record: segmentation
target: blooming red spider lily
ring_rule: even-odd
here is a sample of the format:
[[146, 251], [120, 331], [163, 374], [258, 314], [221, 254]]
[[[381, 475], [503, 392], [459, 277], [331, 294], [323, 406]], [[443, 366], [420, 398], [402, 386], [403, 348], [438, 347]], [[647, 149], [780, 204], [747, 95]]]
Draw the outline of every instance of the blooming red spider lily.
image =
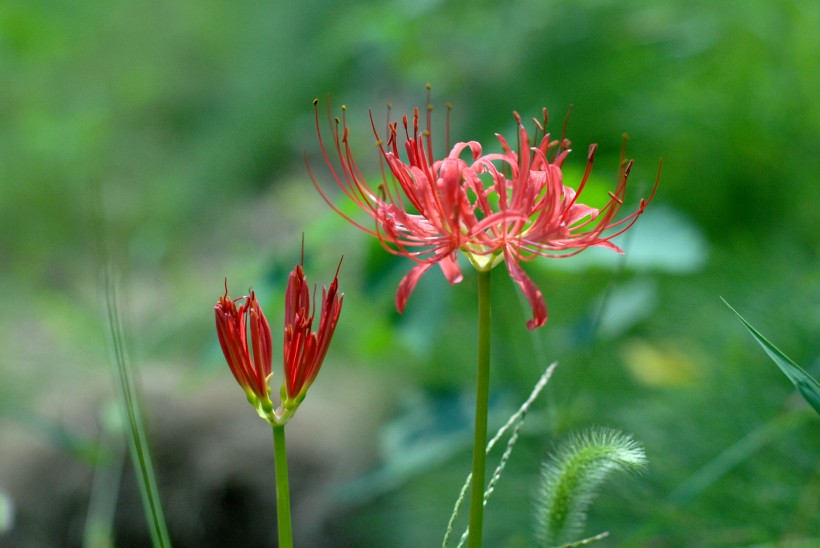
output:
[[589, 247], [601, 246], [623, 253], [611, 240], [631, 227], [652, 199], [657, 188], [658, 178], [649, 198], [641, 200], [637, 210], [620, 220], [617, 216], [623, 204], [632, 163], [622, 163], [617, 183], [608, 203], [600, 210], [577, 202], [591, 172], [596, 146], [590, 145], [585, 172], [577, 190], [564, 184], [562, 165], [570, 150], [567, 138], [552, 140], [546, 131], [547, 111], [543, 108], [543, 121], [534, 120], [537, 128], [533, 144], [519, 116], [514, 113], [518, 129], [519, 152], [514, 152], [504, 137], [497, 134], [502, 152], [485, 154], [481, 144], [475, 141], [457, 143], [443, 159], [435, 160], [432, 152], [431, 119], [428, 107], [426, 130], [419, 130], [419, 110], [415, 109], [411, 120], [403, 116], [404, 160], [400, 154], [398, 122], [389, 124], [386, 142], [381, 139], [371, 116], [371, 122], [381, 155], [388, 168], [377, 186], [368, 183], [357, 166], [349, 146], [349, 131], [344, 113], [332, 134], [334, 154], [329, 153], [322, 135], [318, 112], [318, 100], [314, 100], [316, 123], [320, 147], [327, 166], [342, 191], [373, 219], [372, 225], [362, 223], [345, 214], [336, 206], [311, 172], [314, 185], [328, 204], [345, 219], [376, 238], [388, 252], [410, 258], [417, 263], [400, 282], [396, 297], [396, 308], [401, 312], [419, 279], [432, 265], [438, 264], [450, 284], [461, 282], [462, 276], [457, 259], [461, 251], [478, 270], [487, 271], [503, 261], [512, 278], [529, 301], [534, 317], [526, 323], [529, 330], [544, 325], [547, 319], [547, 309], [542, 293], [519, 264], [539, 257], [564, 258], [572, 256]]

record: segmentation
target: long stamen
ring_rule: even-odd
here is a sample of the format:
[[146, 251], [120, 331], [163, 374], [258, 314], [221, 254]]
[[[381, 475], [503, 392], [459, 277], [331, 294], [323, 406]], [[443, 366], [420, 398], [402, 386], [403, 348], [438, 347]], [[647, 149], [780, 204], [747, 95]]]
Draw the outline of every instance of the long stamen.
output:
[[446, 113], [445, 136], [445, 149], [444, 154], [447, 154], [451, 148], [450, 137], [450, 132], [451, 112], [453, 107], [452, 103], [447, 102], [446, 107]]
[[570, 104], [565, 117], [562, 128], [561, 138], [559, 142], [558, 148], [556, 151], [556, 159], [562, 150], [568, 150], [568, 142], [566, 138], [568, 124], [569, 118], [573, 108], [573, 104]]

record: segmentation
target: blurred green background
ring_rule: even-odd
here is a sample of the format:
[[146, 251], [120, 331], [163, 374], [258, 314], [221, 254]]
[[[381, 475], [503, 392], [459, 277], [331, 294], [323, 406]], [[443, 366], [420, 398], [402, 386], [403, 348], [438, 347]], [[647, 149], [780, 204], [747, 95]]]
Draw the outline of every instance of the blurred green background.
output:
[[563, 436], [595, 424], [631, 432], [647, 449], [649, 472], [609, 484], [590, 512], [587, 533], [612, 532], [602, 546], [738, 546], [820, 542], [820, 432], [818, 420], [718, 297], [723, 297], [800, 365], [820, 376], [820, 3], [812, 0], [750, 1], [594, 0], [279, 2], [189, 0], [108, 3], [5, 0], [0, 8], [0, 287], [5, 309], [0, 324], [0, 543], [14, 546], [145, 545], [149, 542], [134, 481], [111, 416], [113, 394], [100, 286], [101, 241], [113, 246], [133, 361], [139, 366], [158, 477], [172, 536], [177, 546], [274, 545], [272, 452], [268, 429], [247, 405], [218, 351], [211, 310], [227, 276], [234, 294], [252, 286], [262, 298], [275, 333], [281, 329], [281, 297], [287, 273], [299, 259], [300, 233], [306, 233], [306, 272], [312, 283], [329, 284], [340, 253], [345, 306], [336, 339], [310, 396], [288, 428], [296, 533], [299, 546], [413, 547], [438, 545], [470, 459], [470, 411], [474, 373], [475, 274], [466, 268], [464, 283], [450, 288], [437, 271], [426, 275], [401, 317], [392, 306], [396, 284], [409, 267], [330, 211], [309, 183], [304, 154], [327, 189], [336, 190], [320, 159], [313, 124], [313, 98], [345, 104], [361, 169], [379, 177], [367, 109], [379, 120], [389, 101], [398, 115], [423, 104], [428, 81], [440, 131], [445, 102], [451, 102], [453, 140], [478, 139], [492, 150], [495, 131], [511, 135], [513, 109], [528, 118], [549, 107], [555, 134], [571, 106], [568, 135], [575, 145], [565, 172], [569, 183], [578, 183], [589, 143], [599, 143], [590, 196], [601, 196], [615, 181], [622, 132], [630, 134], [632, 205], [652, 187], [660, 157], [664, 159], [661, 187], [648, 213], [622, 241], [626, 258], [590, 252], [566, 261], [535, 261], [524, 266], [546, 295], [551, 320], [533, 334], [523, 327], [530, 311], [502, 268], [494, 272], [493, 420], [498, 424], [523, 400], [547, 364], [558, 359], [558, 371], [530, 416], [509, 467], [487, 509], [487, 546], [531, 546], [533, 488], [540, 462]]

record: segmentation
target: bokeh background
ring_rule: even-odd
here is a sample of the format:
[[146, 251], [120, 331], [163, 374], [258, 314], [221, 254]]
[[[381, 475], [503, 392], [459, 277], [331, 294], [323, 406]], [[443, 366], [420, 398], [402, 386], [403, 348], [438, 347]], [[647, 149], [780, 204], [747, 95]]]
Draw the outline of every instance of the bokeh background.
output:
[[345, 104], [362, 170], [379, 177], [367, 109], [382, 121], [388, 101], [399, 115], [425, 103], [425, 84], [431, 83], [437, 136], [443, 131], [444, 104], [452, 102], [452, 140], [478, 139], [492, 149], [495, 132], [511, 134], [514, 110], [528, 118], [549, 107], [555, 133], [571, 107], [567, 136], [574, 142], [565, 177], [578, 182], [589, 143], [600, 144], [588, 198], [602, 197], [615, 181], [622, 132], [630, 135], [632, 206], [651, 188], [662, 156], [662, 185], [648, 213], [624, 239], [625, 257], [589, 252], [568, 261], [536, 261], [524, 266], [546, 294], [551, 320], [534, 334], [524, 328], [529, 310], [502, 268], [494, 271], [494, 331], [491, 423], [500, 424], [522, 401], [549, 362], [561, 364], [532, 413], [487, 513], [487, 546], [531, 546], [533, 494], [541, 461], [565, 435], [597, 424], [619, 428], [643, 442], [651, 465], [645, 475], [609, 482], [589, 514], [587, 533], [612, 532], [602, 546], [812, 545], [820, 541], [820, 431], [817, 418], [719, 299], [723, 297], [798, 363], [820, 376], [820, 3], [810, 0], [749, 1], [587, 0], [282, 2], [193, 0], [104, 3], [6, 0], [0, 6], [0, 427], [0, 544], [11, 546], [144, 546], [150, 542], [117, 421], [99, 274], [107, 263], [117, 269], [132, 362], [138, 367], [160, 489], [176, 546], [276, 545], [270, 431], [247, 405], [224, 363], [214, 334], [212, 308], [227, 276], [235, 293], [252, 286], [262, 298], [275, 332], [281, 329], [281, 295], [304, 233], [309, 280], [328, 284], [341, 254], [345, 309], [324, 369], [288, 430], [296, 533], [299, 546], [413, 547], [438, 545], [469, 463], [475, 335], [475, 274], [453, 288], [431, 270], [399, 316], [391, 305], [396, 284], [409, 267], [330, 211], [312, 187], [303, 159], [306, 154], [325, 188], [335, 190], [318, 153], [311, 101]]

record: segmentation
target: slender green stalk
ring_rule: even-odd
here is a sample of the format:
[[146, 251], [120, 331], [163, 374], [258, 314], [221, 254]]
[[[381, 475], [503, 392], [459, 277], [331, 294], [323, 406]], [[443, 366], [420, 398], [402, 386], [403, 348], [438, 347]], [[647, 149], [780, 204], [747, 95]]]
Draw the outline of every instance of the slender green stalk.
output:
[[111, 334], [115, 382], [119, 391], [118, 398], [124, 417], [127, 421], [129, 447], [139, 486], [148, 523], [150, 528], [153, 546], [161, 548], [170, 547], [171, 543], [160, 500], [149, 447], [142, 415], [135, 372], [129, 361], [118, 303], [117, 290], [111, 265], [107, 263], [104, 274], [104, 281], [108, 324]]
[[276, 492], [277, 519], [278, 525], [278, 548], [293, 548], [290, 500], [287, 458], [284, 425], [275, 425], [273, 429], [274, 452], [275, 460]]
[[482, 543], [485, 475], [489, 394], [489, 374], [491, 339], [491, 298], [490, 271], [478, 271], [478, 357], [475, 423], [469, 527], [468, 546], [472, 548], [480, 548]]

